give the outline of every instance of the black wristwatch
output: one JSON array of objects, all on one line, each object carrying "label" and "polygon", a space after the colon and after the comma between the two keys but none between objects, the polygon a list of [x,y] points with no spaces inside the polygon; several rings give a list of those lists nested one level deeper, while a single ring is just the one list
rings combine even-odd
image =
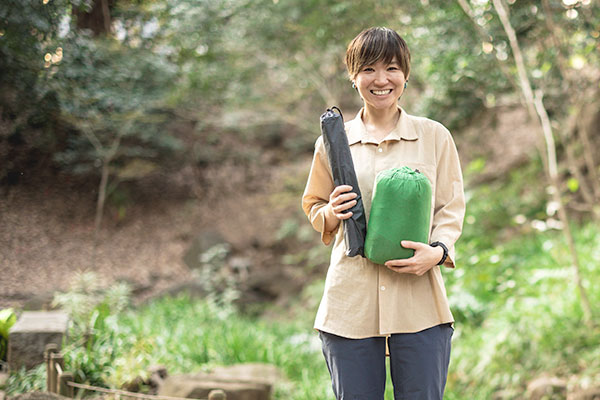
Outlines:
[{"label": "black wristwatch", "polygon": [[430,244],[431,247],[438,247],[438,246],[443,248],[443,255],[441,259],[437,264],[437,265],[441,265],[445,262],[448,255],[448,250],[447,246],[444,243],[437,241]]}]

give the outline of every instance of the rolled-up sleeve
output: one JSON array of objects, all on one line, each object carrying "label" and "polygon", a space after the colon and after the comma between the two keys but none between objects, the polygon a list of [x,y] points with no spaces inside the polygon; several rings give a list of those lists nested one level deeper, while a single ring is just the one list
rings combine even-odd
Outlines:
[{"label": "rolled-up sleeve", "polygon": [[449,131],[440,124],[436,132],[437,168],[435,201],[431,237],[431,242],[440,241],[448,247],[448,256],[443,266],[455,268],[455,243],[461,235],[465,211],[465,200],[461,167],[456,146]]},{"label": "rolled-up sleeve", "polygon": [[322,137],[320,135],[315,144],[315,150],[309,175],[305,189],[302,198],[302,207],[314,229],[321,233],[321,240],[326,245],[330,244],[338,231],[339,227],[330,232],[325,232],[325,218],[326,206],[329,200],[329,196],[334,189],[334,184],[330,167]]}]

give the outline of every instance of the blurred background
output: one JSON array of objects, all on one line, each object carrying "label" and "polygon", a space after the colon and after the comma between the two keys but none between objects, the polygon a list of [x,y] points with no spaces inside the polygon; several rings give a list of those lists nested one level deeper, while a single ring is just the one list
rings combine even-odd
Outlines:
[{"label": "blurred background", "polygon": [[[348,121],[362,106],[346,75],[343,58],[348,41],[368,26],[386,26],[396,30],[407,40],[412,56],[410,84],[400,103],[408,113],[440,120],[453,134],[461,157],[468,203],[463,235],[457,244],[457,269],[443,271],[456,325],[446,399],[600,399],[600,227],[600,157],[594,149],[600,147],[600,6],[596,0],[407,0],[3,0],[0,4],[0,307],[17,315],[25,310],[64,308],[72,315],[71,335],[65,346],[65,362],[78,381],[119,389],[153,365],[163,364],[172,372],[188,372],[212,366],[257,361],[275,364],[287,378],[275,388],[275,399],[332,399],[328,373],[311,324],[321,295],[330,249],[322,245],[299,206],[319,128],[319,116],[328,106],[339,105]],[[44,369],[12,371],[6,387],[9,396],[44,387]],[[0,320],[0,335],[12,319]]]}]

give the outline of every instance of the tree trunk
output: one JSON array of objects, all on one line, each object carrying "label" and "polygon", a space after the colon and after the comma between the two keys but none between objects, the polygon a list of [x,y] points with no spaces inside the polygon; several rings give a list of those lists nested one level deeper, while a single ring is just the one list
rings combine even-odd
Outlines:
[{"label": "tree trunk", "polygon": [[94,0],[92,3],[92,8],[88,11],[81,9],[73,8],[73,15],[75,16],[77,29],[81,30],[88,29],[92,31],[95,36],[105,35],[110,34],[111,28],[111,24],[110,9],[113,7],[116,0]]},{"label": "tree trunk", "polygon": [[[530,113],[539,124],[546,146],[549,178],[553,199],[558,206],[558,213],[563,226],[563,232],[567,241],[571,255],[575,275],[575,279],[580,295],[585,322],[589,327],[594,324],[591,306],[585,288],[582,283],[580,266],[574,240],[571,233],[568,216],[565,209],[560,195],[555,146],[550,122],[545,108],[543,104],[543,95],[539,90],[535,97],[527,75],[527,72],[516,34],[510,22],[507,11],[500,0],[493,0],[493,4],[508,37],[515,60],[522,91],[527,103],[527,107]],[[537,118],[534,117],[537,112]]]},{"label": "tree trunk", "polygon": [[99,186],[96,211],[95,222],[95,232],[99,231],[101,224],[106,195],[106,190],[108,182],[109,174],[109,160],[104,159],[102,167],[101,180]]}]

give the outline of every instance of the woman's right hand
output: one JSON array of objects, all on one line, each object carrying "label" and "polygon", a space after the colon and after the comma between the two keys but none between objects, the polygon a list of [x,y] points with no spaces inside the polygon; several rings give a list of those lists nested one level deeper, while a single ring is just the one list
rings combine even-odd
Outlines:
[{"label": "woman's right hand", "polygon": [[339,221],[335,221],[336,227],[340,220],[345,220],[351,217],[354,214],[350,211],[344,212],[357,204],[357,200],[355,200],[358,195],[350,190],[354,189],[349,185],[340,185],[335,188],[329,197],[329,203],[328,205],[331,209],[331,214]]}]

